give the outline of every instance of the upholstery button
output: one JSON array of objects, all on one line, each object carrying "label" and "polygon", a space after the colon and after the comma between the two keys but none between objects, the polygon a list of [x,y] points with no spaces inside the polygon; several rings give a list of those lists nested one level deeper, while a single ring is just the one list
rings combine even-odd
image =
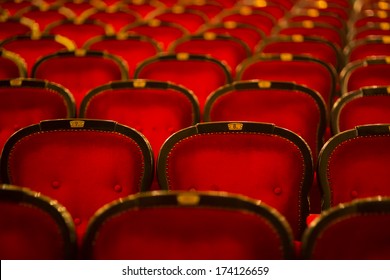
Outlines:
[{"label": "upholstery button", "polygon": [[121,185],[118,184],[114,186],[114,187],[115,192],[119,192],[117,193],[122,192],[122,188]]},{"label": "upholstery button", "polygon": [[56,181],[53,181],[52,184],[52,188],[55,189],[59,189],[60,185],[60,182]]},{"label": "upholstery button", "polygon": [[282,192],[282,188],[278,187],[275,187],[273,190],[276,195],[280,195]]},{"label": "upholstery button", "polygon": [[352,190],[351,193],[351,197],[353,198],[357,198],[358,196],[358,192],[356,190]]},{"label": "upholstery button", "polygon": [[79,218],[74,218],[74,222],[76,226],[79,226],[81,223],[81,219]]}]

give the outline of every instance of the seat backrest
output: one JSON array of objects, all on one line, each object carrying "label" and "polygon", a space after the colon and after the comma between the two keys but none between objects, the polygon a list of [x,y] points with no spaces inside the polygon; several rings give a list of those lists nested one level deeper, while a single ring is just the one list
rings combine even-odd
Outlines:
[{"label": "seat backrest", "polygon": [[148,18],[149,15],[158,9],[162,9],[166,6],[160,1],[146,0],[148,1],[129,0],[127,1],[121,1],[120,6],[121,6],[137,13],[144,19]]},{"label": "seat backrest", "polygon": [[231,21],[219,23],[213,24],[207,24],[203,26],[200,30],[200,32],[212,32],[217,34],[228,35],[232,36],[241,40],[247,44],[252,51],[254,51],[256,47],[263,39],[266,35],[262,31],[257,28],[253,26],[248,24]]},{"label": "seat backrest", "polygon": [[267,35],[271,33],[272,28],[276,25],[276,21],[274,17],[266,12],[262,11],[257,11],[248,6],[245,6],[226,10],[217,16],[217,21],[224,22],[232,21],[240,23],[245,23],[253,26],[259,29]]},{"label": "seat backrest", "polygon": [[313,176],[311,152],[307,144],[301,137],[290,131],[271,124],[250,122],[216,122],[212,123],[202,123],[177,132],[166,141],[162,147],[158,158],[157,171],[159,183],[162,189],[175,190],[204,190],[223,191],[245,195],[262,201],[275,208],[286,218],[293,230],[295,238],[299,239],[304,227],[304,221],[309,210],[307,196]]},{"label": "seat backrest", "polygon": [[177,5],[163,10],[157,10],[148,16],[149,19],[156,19],[161,21],[174,23],[178,24],[186,29],[189,33],[194,34],[199,28],[199,27],[208,22],[208,18],[203,12],[195,10],[186,9],[185,6]]},{"label": "seat backrest", "polygon": [[5,145],[1,159],[0,166],[3,182],[30,188],[56,199],[68,209],[74,220],[78,237],[81,238],[88,221],[95,211],[103,205],[116,199],[148,189],[153,178],[153,158],[150,144],[142,135],[130,128],[111,121],[79,119],[64,119],[60,120],[49,120],[20,130],[11,137]]},{"label": "seat backrest", "polygon": [[390,139],[389,124],[380,124],[376,125],[368,125],[358,126],[354,129],[348,130],[337,134],[326,143],[320,153],[317,175],[323,195],[323,209],[354,200],[354,199],[380,195],[386,196],[390,195],[388,168],[390,161]]},{"label": "seat backrest", "polygon": [[39,30],[39,26],[33,21],[27,18],[14,17],[10,17],[4,16],[5,17],[0,17],[0,41],[12,36],[19,35],[31,34],[32,33]]},{"label": "seat backrest", "polygon": [[277,82],[258,80],[234,82],[233,83],[220,88],[211,94],[206,103],[204,113],[204,121],[250,121],[274,123],[277,126],[286,128],[300,135],[308,144],[315,160],[323,143],[323,138],[326,126],[327,118],[327,111],[325,103],[321,96],[316,92],[306,87],[288,82]]},{"label": "seat backrest", "polygon": [[32,35],[21,35],[10,37],[0,42],[0,46],[21,56],[25,60],[27,67],[28,76],[31,76],[31,70],[34,64],[40,57],[54,53],[62,50],[73,51],[77,48],[74,42],[67,38],[60,35],[46,35],[34,34]]},{"label": "seat backrest", "polygon": [[233,78],[235,75],[236,68],[240,63],[251,55],[251,51],[247,45],[240,40],[228,35],[221,35],[211,32],[207,32],[202,34],[182,37],[173,43],[169,49],[170,52],[179,53],[201,54],[210,55],[215,58],[225,62],[230,67]]},{"label": "seat backrest", "polygon": [[367,58],[371,56],[390,56],[390,36],[367,36],[369,37],[358,40],[354,40],[349,43],[344,50],[345,55],[348,61],[350,62],[358,60]]},{"label": "seat backrest", "polygon": [[155,154],[156,159],[161,146],[169,136],[181,129],[198,123],[200,118],[199,113],[199,106],[195,96],[192,92],[185,88],[169,82],[146,80],[128,80],[130,81],[114,82],[98,87],[89,92],[84,98],[80,108],[80,117],[94,119],[109,119],[134,128],[145,136],[149,141]]},{"label": "seat backrest", "polygon": [[336,134],[346,130],[352,129],[360,125],[384,123],[390,123],[390,87],[380,87],[375,86],[371,87],[367,87],[351,92],[343,96],[338,100],[335,103],[332,109],[331,116],[331,126],[333,134]]},{"label": "seat backrest", "polygon": [[334,260],[389,260],[390,256],[390,245],[388,236],[390,235],[390,201],[388,197],[376,197],[367,199],[360,199],[350,203],[346,203],[328,210],[315,221],[309,227],[303,238],[302,247],[302,257],[305,259]]},{"label": "seat backrest", "polygon": [[308,87],[320,93],[329,108],[331,108],[335,95],[337,80],[336,70],[330,65],[316,58],[304,55],[295,55],[288,53],[284,53],[280,54],[258,54],[246,60],[237,67],[237,80],[247,80],[256,79],[294,82]]},{"label": "seat backrest", "polygon": [[21,57],[17,54],[10,51],[8,51],[2,48],[0,48],[0,79],[6,79],[23,78],[27,76],[27,66],[23,58]]},{"label": "seat backrest", "polygon": [[16,79],[12,80],[0,80],[0,87],[0,150],[2,149],[6,141],[13,133],[22,128],[39,122],[43,120],[65,118],[73,118],[76,114],[74,101],[69,91],[59,85],[47,81],[31,79]]},{"label": "seat backrest", "polygon": [[390,70],[390,57],[380,56],[378,57],[369,57],[365,59],[352,62],[348,63],[343,69],[340,74],[340,82],[342,96],[351,91],[358,90],[363,87],[372,86],[386,86],[390,85],[390,77],[388,74]]},{"label": "seat backrest", "polygon": [[61,35],[70,39],[74,41],[78,48],[80,48],[84,45],[86,41],[96,36],[113,35],[115,32],[112,26],[98,20],[87,19],[83,20],[73,19],[67,19],[54,22],[48,25],[44,30],[43,34],[56,34]]},{"label": "seat backrest", "polygon": [[284,19],[289,22],[298,22],[309,21],[328,24],[345,32],[347,29],[346,25],[347,25],[346,21],[334,14],[335,13],[327,12],[315,9],[297,9],[292,13]]},{"label": "seat backrest", "polygon": [[352,31],[350,34],[351,39],[355,40],[360,39],[366,38],[370,36],[390,36],[390,22],[376,22],[374,23],[369,23],[364,26],[363,26]]},{"label": "seat backrest", "polygon": [[292,259],[292,233],[285,219],[276,211],[265,204],[239,196],[222,193],[202,192],[155,192],[136,196],[132,196],[105,206],[98,211],[89,225],[82,249],[83,257],[87,259],[129,259],[194,260],[239,259],[243,260],[256,259]]},{"label": "seat backrest", "polygon": [[184,86],[193,91],[193,92],[198,99],[201,112],[202,113],[206,98],[212,92],[218,88],[228,83],[232,82],[231,74],[226,64],[208,55],[199,55],[184,53],[179,53],[177,54],[162,54],[148,59],[141,63],[136,69],[134,77],[138,79],[148,79],[173,82]]},{"label": "seat backrest", "polygon": [[87,41],[83,47],[83,48],[91,50],[95,50],[106,51],[112,54],[119,56],[124,59],[127,63],[129,70],[129,76],[132,77],[134,73],[136,67],[139,63],[148,58],[156,55],[162,51],[162,50],[158,42],[146,36],[140,35],[130,35],[123,33],[111,36],[101,36],[95,37]]},{"label": "seat backrest", "polygon": [[28,189],[9,185],[0,185],[0,210],[2,214],[0,217],[0,258],[3,260],[45,260],[74,259],[76,256],[76,237],[74,225],[71,217],[68,211],[56,201],[46,196]]},{"label": "seat backrest", "polygon": [[320,37],[316,37],[297,35],[288,36],[284,35],[277,35],[268,38],[261,43],[256,49],[256,53],[285,53],[309,55],[328,63],[332,65],[336,70],[340,70],[344,65],[344,58],[340,48],[336,45]]},{"label": "seat backrest", "polygon": [[352,28],[353,26],[355,30],[371,23],[383,23],[390,22],[390,12],[383,10],[364,10],[359,13],[354,17],[356,18],[352,18]]},{"label": "seat backrest", "polygon": [[161,48],[165,51],[167,50],[171,43],[185,35],[188,35],[189,33],[185,28],[180,25],[176,23],[170,22],[164,22],[156,19],[152,19],[152,20],[140,22],[128,25],[124,27],[121,31],[129,34],[135,34],[147,36],[154,39],[161,44]]},{"label": "seat backrest", "polygon": [[20,1],[2,1],[1,6],[1,8],[5,10],[9,15],[13,16],[19,11],[23,9],[32,5],[32,4],[30,0],[24,0]]},{"label": "seat backrest", "polygon": [[106,52],[80,49],[75,51],[61,51],[41,57],[34,65],[32,71],[32,77],[40,79],[44,79],[61,84],[67,88],[74,96],[77,108],[79,108],[80,103],[86,93],[96,87],[112,81],[124,80],[128,79],[128,73],[127,64],[119,57]]}]

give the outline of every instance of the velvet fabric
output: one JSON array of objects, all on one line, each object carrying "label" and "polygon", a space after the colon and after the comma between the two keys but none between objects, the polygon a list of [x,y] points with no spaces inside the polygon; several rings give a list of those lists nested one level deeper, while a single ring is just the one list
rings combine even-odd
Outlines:
[{"label": "velvet fabric", "polygon": [[259,29],[267,35],[270,35],[272,29],[275,25],[275,21],[273,17],[270,15],[264,12],[258,11],[260,12],[254,11],[252,13],[247,15],[243,14],[238,13],[240,12],[230,14],[223,16],[220,20],[223,22],[227,22],[231,21],[239,23],[243,23],[251,25]]},{"label": "velvet fabric", "polygon": [[343,84],[344,93],[351,91],[357,90],[363,87],[370,86],[386,86],[390,85],[390,78],[389,74],[390,68],[390,64],[384,63],[379,64],[374,64],[362,65],[356,68],[352,69],[347,74]]},{"label": "velvet fabric", "polygon": [[184,10],[182,13],[177,13],[173,11],[169,10],[166,11],[158,14],[153,17],[153,19],[156,19],[161,21],[175,23],[185,28],[189,33],[194,34],[203,24],[207,23],[207,18],[202,12],[196,11],[193,12]]},{"label": "velvet fabric", "polygon": [[119,32],[122,28],[129,24],[133,23],[139,20],[138,14],[131,11],[121,10],[120,11],[119,9],[112,12],[107,11],[103,10],[96,10],[90,14],[87,18],[90,19],[94,20],[98,20],[107,24],[109,24],[114,28],[115,32]]},{"label": "velvet fabric", "polygon": [[77,108],[78,108],[82,99],[88,91],[96,87],[109,82],[122,79],[122,68],[117,62],[111,59],[100,56],[80,56],[73,55],[69,56],[55,56],[42,61],[38,66],[33,74],[35,78],[48,80],[59,84],[67,88],[74,96]]},{"label": "velvet fabric", "polygon": [[47,132],[35,133],[23,138],[13,147],[7,163],[10,183],[21,186],[28,187],[33,190],[44,194],[58,201],[67,208],[74,220],[78,237],[81,238],[89,219],[98,208],[111,201],[140,191],[144,160],[139,146],[131,139],[120,134],[101,131],[79,130],[57,130]]},{"label": "velvet fabric", "polygon": [[48,25],[52,23],[57,21],[69,19],[67,14],[63,13],[58,9],[54,9],[42,10],[36,6],[32,6],[27,10],[23,11],[20,15],[24,17],[28,18],[36,22],[39,26],[39,29],[42,33]]},{"label": "velvet fabric", "polygon": [[390,161],[390,136],[372,136],[358,137],[341,143],[331,153],[328,161],[326,174],[322,174],[328,181],[331,193],[331,205],[334,206],[344,202],[348,202],[358,198],[362,198],[381,195],[386,196],[390,195],[388,168]]},{"label": "velvet fabric", "polygon": [[210,133],[191,136],[180,141],[170,151],[167,159],[165,171],[168,183],[169,189],[173,190],[222,191],[245,195],[252,198],[261,200],[265,203],[276,209],[286,218],[293,230],[295,237],[299,240],[301,220],[301,196],[303,180],[305,169],[301,151],[291,142],[281,137],[266,134],[246,133],[234,133],[230,134],[218,133]]},{"label": "velvet fabric", "polygon": [[209,60],[196,59],[182,60],[170,59],[168,60],[156,60],[146,65],[139,67],[139,71],[136,78],[157,80],[164,81],[170,81],[188,88],[188,89],[192,90],[198,99],[201,111],[202,113],[205,101],[208,95],[219,87],[224,85],[230,81],[225,68],[221,65]]},{"label": "velvet fabric", "polygon": [[12,79],[21,77],[22,73],[21,75],[20,71],[21,70],[15,61],[1,55],[1,52],[0,55],[0,80]]},{"label": "velvet fabric", "polygon": [[57,222],[47,213],[41,209],[27,204],[19,204],[1,201],[0,204],[0,229],[0,259],[5,260],[49,260],[64,259],[65,255],[64,240]]},{"label": "velvet fabric", "polygon": [[280,259],[284,257],[281,245],[281,241],[274,229],[265,219],[243,211],[224,210],[216,208],[166,207],[162,208],[140,209],[125,212],[108,219],[98,231],[94,242],[92,255],[94,259],[138,259],[183,260],[254,259]]},{"label": "velvet fabric", "polygon": [[28,25],[22,23],[18,20],[10,20],[10,19],[6,21],[0,21],[0,41],[12,36],[19,35],[31,34],[32,30],[32,28]]},{"label": "velvet fabric", "polygon": [[377,41],[372,41],[368,40],[356,46],[350,51],[349,57],[349,61],[355,61],[360,59],[364,59],[370,56],[390,56],[390,48],[389,44]]}]

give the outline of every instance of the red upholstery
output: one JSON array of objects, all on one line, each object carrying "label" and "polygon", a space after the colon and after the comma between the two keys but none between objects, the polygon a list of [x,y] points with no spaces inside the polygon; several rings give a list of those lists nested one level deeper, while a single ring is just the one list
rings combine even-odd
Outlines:
[{"label": "red upholstery", "polygon": [[133,35],[119,35],[117,36],[102,36],[93,38],[85,43],[84,48],[94,50],[106,51],[112,54],[119,56],[124,59],[127,63],[129,68],[129,75],[131,78],[134,74],[134,71],[137,65],[144,60],[157,54],[161,51],[161,50],[156,41],[150,38],[145,36]]},{"label": "red upholstery", "polygon": [[362,11],[353,23],[354,28],[360,28],[365,26],[371,23],[382,23],[382,22],[386,23],[390,23],[390,13],[387,12],[382,10],[383,11],[375,11],[370,10],[366,11]]},{"label": "red upholstery", "polygon": [[286,11],[287,11],[285,7],[279,3],[275,3],[274,1],[262,1],[264,2],[258,1],[257,4],[254,0],[249,7],[254,11],[260,11],[266,13],[270,15],[277,21],[281,19],[286,15]]},{"label": "red upholstery", "polygon": [[23,127],[37,123],[42,120],[64,118],[75,116],[75,110],[71,95],[62,88],[47,82],[35,80],[20,80],[16,85],[12,85],[13,80],[5,80],[0,82],[0,150],[2,149],[5,142],[12,134]]},{"label": "red upholstery", "polygon": [[243,7],[244,12],[240,12],[240,10],[235,10],[229,11],[225,13],[221,13],[218,19],[223,22],[227,22],[231,21],[239,23],[245,23],[253,26],[257,28],[263,32],[268,36],[271,32],[272,28],[276,25],[275,20],[272,16],[264,12],[260,11],[252,11],[247,13],[245,12],[247,7]]},{"label": "red upholstery", "polygon": [[374,37],[369,37],[365,39],[357,40],[352,41],[349,45],[347,49],[347,54],[349,61],[353,61],[366,58],[370,56],[390,56],[390,47],[389,43],[388,38],[383,37],[379,36],[372,36]]},{"label": "red upholstery", "polygon": [[235,76],[236,67],[245,59],[248,58],[251,52],[247,45],[239,40],[229,36],[223,35],[218,35],[214,33],[208,32],[202,35],[196,36],[192,36],[184,37],[174,42],[170,49],[170,51],[177,53],[182,53],[180,52],[195,54],[207,54],[221,61],[223,61],[229,66],[231,70],[232,76]]},{"label": "red upholstery", "polygon": [[131,34],[135,34],[144,35],[154,39],[161,44],[161,48],[164,50],[167,50],[171,43],[176,40],[189,33],[187,30],[181,26],[177,24],[168,22],[163,22],[156,20],[152,20],[145,23],[136,23],[128,26],[123,29],[125,33]]},{"label": "red upholstery", "polygon": [[89,90],[106,83],[117,80],[123,80],[128,78],[127,69],[120,58],[99,51],[75,52],[63,52],[65,51],[45,56],[38,60],[34,66],[32,72],[33,78],[44,79],[58,83],[66,87],[74,96],[77,109],[82,99]]},{"label": "red upholstery", "polygon": [[388,225],[390,223],[389,206],[389,199],[384,197],[383,198],[364,200],[358,200],[353,203],[346,204],[341,207],[336,207],[322,215],[309,229],[303,240],[302,250],[303,258],[308,259],[337,260],[388,260],[390,257],[389,250],[390,246],[389,239],[390,229]]},{"label": "red upholstery", "polygon": [[330,140],[320,154],[318,171],[319,181],[323,190],[325,200],[324,207],[325,209],[342,203],[351,201],[358,198],[362,198],[380,195],[390,195],[390,191],[388,187],[389,182],[388,170],[387,168],[390,161],[390,138],[388,132],[388,124],[384,125],[374,125],[360,126],[355,129],[346,131],[337,135]]},{"label": "red upholstery", "polygon": [[381,22],[379,23],[370,23],[365,26],[358,29],[353,33],[353,38],[354,40],[366,38],[370,36],[390,36],[390,22]]},{"label": "red upholstery", "polygon": [[268,53],[285,53],[309,55],[328,63],[332,65],[336,69],[340,69],[343,65],[342,57],[340,49],[333,44],[328,41],[321,38],[308,37],[298,36],[276,36],[270,38],[266,41],[263,41],[263,43],[257,50],[257,52]]},{"label": "red upholstery", "polygon": [[1,49],[0,50],[0,80],[5,79],[12,79],[22,77],[26,77],[27,73],[26,65],[24,60],[20,56],[15,53]]},{"label": "red upholstery", "polygon": [[0,47],[3,47],[8,50],[18,54],[24,59],[27,65],[28,76],[31,76],[31,70],[35,62],[41,57],[58,51],[63,50],[73,51],[76,47],[74,43],[68,39],[62,36],[46,35],[37,37],[26,35],[18,35],[20,36],[11,37],[1,42],[0,43]]},{"label": "red upholstery", "polygon": [[341,30],[334,27],[328,24],[322,23],[317,23],[310,21],[306,21],[302,22],[290,23],[288,25],[282,26],[277,29],[277,34],[282,35],[293,35],[298,34],[304,36],[316,36],[322,38],[331,42],[342,48],[344,47],[344,36]]},{"label": "red upholstery", "polygon": [[211,32],[224,35],[230,35],[243,41],[249,46],[251,50],[254,50],[257,44],[259,44],[265,36],[263,32],[256,28],[251,25],[246,24],[242,23],[237,23],[233,21],[229,21],[224,23],[206,26],[200,30],[204,31]]},{"label": "red upholstery", "polygon": [[[260,200],[276,209],[285,216],[293,230],[295,238],[299,239],[306,218],[303,212],[307,211],[306,196],[312,180],[311,161],[311,156],[308,148],[302,140],[291,140],[271,132],[266,132],[259,129],[265,124],[252,123],[259,130],[251,131],[238,131],[220,130],[212,126],[227,127],[227,123],[205,123],[183,130],[170,138],[161,149],[158,165],[158,175],[160,186],[171,190],[224,191],[232,193],[241,194]],[[206,130],[201,133],[197,133],[202,127]]]},{"label": "red upholstery", "polygon": [[199,11],[206,15],[209,20],[211,20],[215,18],[219,13],[223,11],[224,7],[219,3],[215,1],[211,1],[202,3],[202,5],[197,5],[196,1],[189,1],[189,4],[184,3],[186,9]]},{"label": "red upholstery", "polygon": [[38,193],[33,192],[21,188],[3,185],[0,190],[0,210],[2,214],[0,217],[0,258],[3,260],[52,260],[74,258],[75,240],[74,226],[71,220],[69,213],[60,205],[55,201],[49,199]]},{"label": "red upholstery", "polygon": [[13,136],[7,143],[3,153],[1,170],[4,182],[27,187],[56,199],[68,209],[74,220],[79,240],[84,232],[89,219],[97,209],[109,202],[124,196],[146,190],[150,185],[152,177],[152,156],[147,143],[134,131],[112,122],[105,121],[84,121],[86,128],[69,128],[69,120],[47,121],[21,131]]},{"label": "red upholstery", "polygon": [[202,113],[205,101],[208,95],[213,91],[221,86],[231,82],[232,80],[230,73],[224,64],[219,61],[208,56],[200,55],[190,55],[183,53],[184,54],[170,55],[162,55],[151,58],[138,66],[136,70],[135,78],[150,79],[164,81],[170,81],[180,85],[182,85],[193,91],[198,99],[200,108]]},{"label": "red upholstery", "polygon": [[1,6],[1,8],[6,10],[9,14],[9,15],[13,16],[19,11],[23,9],[32,5],[31,1],[30,0],[26,0],[24,1],[2,1]]},{"label": "red upholstery", "polygon": [[100,2],[98,1],[81,1],[67,0],[61,5],[63,6],[70,9],[71,10],[77,15],[75,16],[80,16],[81,14],[87,10],[95,7],[94,2]]},{"label": "red upholstery", "polygon": [[207,121],[252,121],[273,123],[281,127],[287,128],[301,136],[309,144],[315,160],[322,145],[322,138],[325,130],[326,122],[326,105],[318,93],[297,85],[289,83],[283,83],[269,82],[267,86],[262,87],[260,81],[246,82],[237,82],[222,88],[213,93],[206,105],[205,115],[204,119]]},{"label": "red upholstery", "polygon": [[143,1],[131,0],[129,1],[122,1],[122,6],[131,10],[138,13],[144,19],[148,17],[148,15],[160,8],[164,7],[164,6],[161,1]]},{"label": "red upholstery", "polygon": [[[197,205],[180,205],[175,201],[168,203],[163,200],[167,198],[154,193],[153,201],[149,202],[149,207],[144,207],[141,199],[137,208],[124,206],[128,202],[113,204],[112,209],[122,204],[122,210],[116,211],[115,215],[102,213],[94,218],[100,220],[90,229],[87,256],[94,259],[141,259],[196,260],[239,259],[243,260],[254,259],[278,259],[291,258],[292,244],[291,238],[285,245],[285,232],[270,217],[255,212],[257,207],[253,204],[253,209],[246,208],[238,197],[236,202],[241,206],[233,208],[227,196],[203,196],[210,201]],[[169,194],[169,196],[176,196],[176,194]],[[271,214],[271,210],[265,211]]]},{"label": "red upholstery", "polygon": [[98,20],[107,24],[110,24],[114,29],[117,32],[127,25],[135,22],[141,19],[137,13],[130,10],[126,10],[118,8],[108,9],[96,9],[92,8],[92,9],[85,11],[81,16],[82,19]]},{"label": "red upholstery", "polygon": [[30,21],[26,21],[19,18],[8,18],[4,20],[0,18],[0,41],[12,36],[18,35],[22,35],[31,34],[34,28],[34,22]]},{"label": "red upholstery", "polygon": [[342,97],[335,105],[332,112],[332,129],[335,134],[345,130],[352,129],[359,125],[383,123],[390,123],[390,116],[389,112],[390,104],[390,99],[388,93],[388,89],[385,87],[374,87],[370,88],[366,88],[353,92],[348,93],[348,95]]},{"label": "red upholstery", "polygon": [[102,22],[94,20],[87,20],[89,19],[80,22],[73,20],[67,20],[57,21],[47,26],[44,32],[46,34],[58,34],[66,37],[74,41],[78,48],[81,48],[87,40],[97,36],[109,35],[113,34],[112,26],[106,24]]},{"label": "red upholstery", "polygon": [[317,11],[319,12],[313,12],[311,15],[309,12],[305,12],[297,13],[288,17],[288,21],[291,22],[300,22],[309,21],[328,24],[336,28],[344,31],[346,28],[346,22],[341,18],[336,16],[332,13],[326,12],[321,12]]},{"label": "red upholstery", "polygon": [[317,59],[298,55],[288,56],[288,59],[284,59],[284,54],[280,55],[269,55],[268,57],[264,55],[254,56],[241,64],[241,68],[238,72],[237,76],[239,80],[249,80],[256,79],[293,82],[306,86],[319,92],[325,101],[327,106],[331,106],[335,89],[335,75],[334,68],[330,68],[328,65]]},{"label": "red upholstery", "polygon": [[204,24],[208,22],[207,16],[203,13],[199,11],[186,10],[184,7],[178,7],[179,9],[175,11],[175,8],[166,10],[162,12],[158,11],[155,15],[149,15],[152,19],[168,22],[175,23],[185,28],[189,32],[193,34]]},{"label": "red upholstery", "polygon": [[145,136],[150,142],[154,152],[156,160],[161,146],[170,135],[179,130],[192,125],[199,121],[199,109],[193,95],[184,88],[179,87],[175,85],[162,82],[147,81],[143,87],[137,87],[137,80],[126,82],[118,82],[95,89],[85,98],[81,107],[81,117],[96,119],[109,119],[134,128]]},{"label": "red upholstery", "polygon": [[341,74],[341,85],[342,93],[345,94],[351,91],[358,90],[363,87],[372,86],[386,86],[390,85],[390,77],[388,74],[390,70],[390,59],[386,57],[375,57],[362,60],[356,61],[346,65]]}]

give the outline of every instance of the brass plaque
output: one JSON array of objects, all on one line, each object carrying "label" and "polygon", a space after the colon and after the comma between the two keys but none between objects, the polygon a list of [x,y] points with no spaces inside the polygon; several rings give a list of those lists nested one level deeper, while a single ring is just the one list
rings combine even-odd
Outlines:
[{"label": "brass plaque", "polygon": [[228,129],[232,131],[241,131],[243,128],[243,124],[241,123],[229,123],[228,125]]},{"label": "brass plaque", "polygon": [[79,120],[74,120],[70,121],[70,127],[73,128],[83,128],[85,124],[85,121]]}]

